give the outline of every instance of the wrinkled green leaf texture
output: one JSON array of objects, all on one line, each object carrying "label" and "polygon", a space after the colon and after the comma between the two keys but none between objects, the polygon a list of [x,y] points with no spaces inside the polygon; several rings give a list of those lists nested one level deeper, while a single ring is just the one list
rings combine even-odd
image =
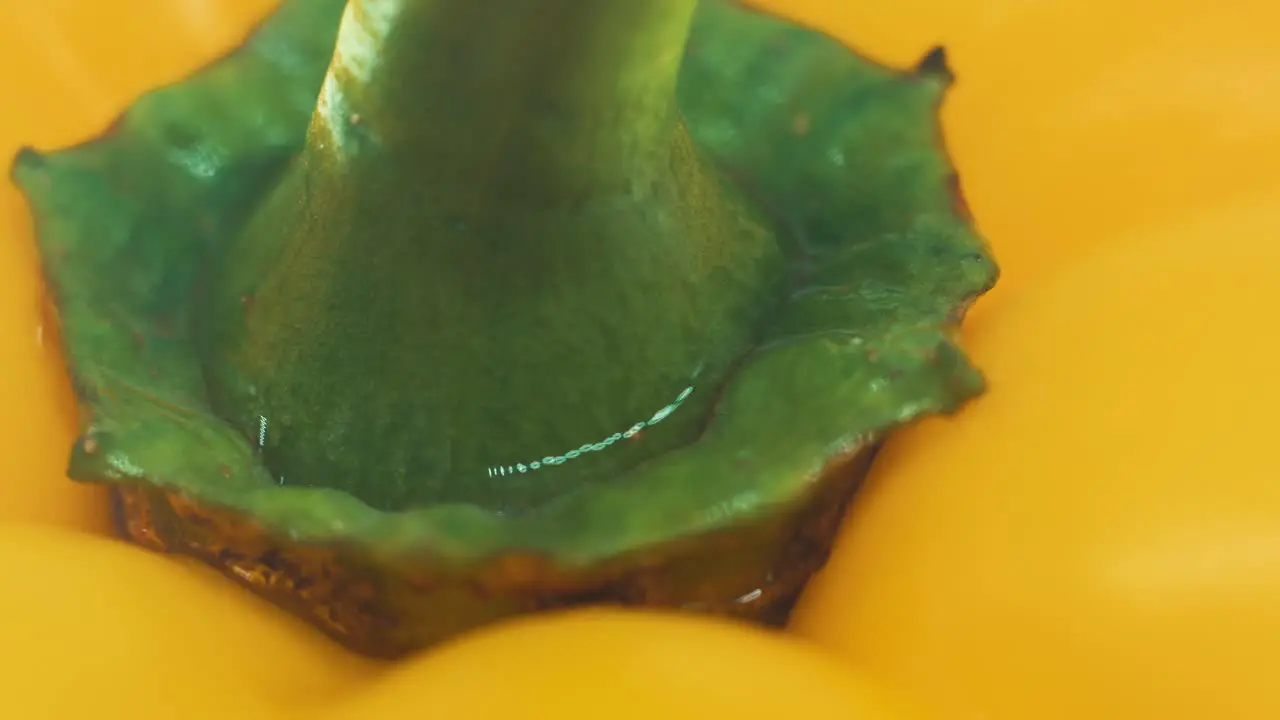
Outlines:
[{"label": "wrinkled green leaf texture", "polygon": [[190,300],[199,269],[241,223],[300,144],[334,41],[343,0],[289,0],[243,47],[188,80],[142,97],[101,139],[45,156],[24,151],[13,172],[32,203],[47,282],[59,314],[73,382],[84,409],[85,434],[72,456],[71,475],[82,480],[160,485],[244,513],[296,540],[356,542],[383,554],[416,553],[458,563],[513,547],[542,551],[566,563],[586,563],[672,537],[690,536],[760,515],[806,492],[829,460],[921,415],[951,411],[981,390],[983,381],[951,339],[964,309],[994,282],[997,270],[957,203],[956,180],[940,142],[936,110],[951,79],[936,56],[912,72],[882,68],[822,35],[720,0],[703,1],[680,84],[680,104],[694,138],[721,167],[791,231],[797,289],[775,316],[768,339],[745,361],[703,438],[625,475],[517,518],[503,518],[474,507],[438,506],[397,513],[378,513],[343,493],[319,488],[277,487],[246,439],[210,412],[189,325]]}]

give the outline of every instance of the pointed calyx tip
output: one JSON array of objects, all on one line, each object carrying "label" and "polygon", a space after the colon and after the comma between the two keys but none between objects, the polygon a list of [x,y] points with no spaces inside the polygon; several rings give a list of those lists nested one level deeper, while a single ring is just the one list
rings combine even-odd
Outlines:
[{"label": "pointed calyx tip", "polygon": [[15,155],[10,167],[10,176],[16,179],[18,174],[24,170],[37,170],[43,167],[46,161],[46,156],[29,146],[22,146]]},{"label": "pointed calyx tip", "polygon": [[929,50],[913,69],[917,75],[942,78],[948,82],[954,81],[955,76],[949,65],[948,56],[945,47],[938,45]]}]

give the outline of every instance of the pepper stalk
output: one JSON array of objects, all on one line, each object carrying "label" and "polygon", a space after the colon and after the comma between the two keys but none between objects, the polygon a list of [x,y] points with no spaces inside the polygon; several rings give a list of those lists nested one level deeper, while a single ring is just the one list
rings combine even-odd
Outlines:
[{"label": "pepper stalk", "polygon": [[264,459],[281,483],[341,489],[382,510],[461,502],[514,513],[627,469],[697,438],[713,413],[716,396],[782,292],[783,260],[774,231],[697,152],[676,108],[676,81],[696,0],[350,0],[302,153],[209,274],[202,325],[212,404],[222,416],[260,443]]}]

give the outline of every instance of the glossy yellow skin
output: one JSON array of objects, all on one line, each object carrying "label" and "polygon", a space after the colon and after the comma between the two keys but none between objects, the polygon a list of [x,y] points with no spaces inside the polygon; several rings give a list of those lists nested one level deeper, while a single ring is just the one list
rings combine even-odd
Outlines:
[{"label": "glossy yellow skin", "polygon": [[[777,636],[706,620],[599,611],[535,619],[489,630],[392,668],[357,659],[204,569],[111,541],[104,496],[61,477],[75,414],[51,328],[44,324],[28,218],[14,189],[0,188],[0,398],[0,563],[9,578],[0,597],[0,668],[8,714],[25,718],[362,718],[367,717],[730,718],[1192,719],[1280,718],[1280,456],[1271,450],[1280,383],[1271,381],[1280,290],[1280,204],[1280,46],[1273,41],[1280,11],[1267,0],[906,0],[894,3],[770,0],[770,7],[834,31],[881,60],[906,64],[935,42],[947,43],[959,81],[943,111],[944,126],[974,212],[1006,271],[1001,284],[970,318],[965,345],[990,375],[991,392],[953,420],[931,420],[893,439],[850,514],[831,565],[809,589],[790,634]],[[222,51],[273,4],[270,0],[49,0],[0,4],[0,156],[26,143],[50,149],[92,135],[141,90],[178,77]]]},{"label": "glossy yellow skin", "polygon": [[[1280,645],[1280,456],[1273,451],[1280,386],[1275,377],[1277,343],[1269,317],[1280,304],[1280,184],[1227,204],[1136,229],[1112,245],[1094,248],[985,316],[967,345],[991,375],[992,393],[955,422],[929,421],[891,442],[844,527],[836,558],[810,588],[793,626],[911,696],[929,700],[956,716],[1056,720],[1087,718],[1280,718]],[[1135,268],[1152,268],[1135,283]]]}]

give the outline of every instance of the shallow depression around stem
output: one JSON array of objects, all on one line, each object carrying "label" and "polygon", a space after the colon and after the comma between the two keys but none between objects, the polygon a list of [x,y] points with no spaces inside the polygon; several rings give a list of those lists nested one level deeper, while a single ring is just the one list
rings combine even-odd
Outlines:
[{"label": "shallow depression around stem", "polygon": [[[150,547],[184,551],[248,583],[365,648],[409,649],[526,607],[605,598],[735,612],[748,608],[737,600],[761,588],[783,601],[819,563],[869,450],[884,433],[922,414],[952,411],[981,389],[981,378],[953,342],[959,311],[992,283],[995,269],[952,192],[955,176],[937,141],[936,108],[948,74],[928,67],[900,73],[864,61],[826,37],[745,11],[734,3],[703,0],[693,47],[680,74],[681,107],[702,151],[803,230],[811,259],[804,292],[791,294],[721,396],[706,433],[579,494],[568,494],[514,519],[473,505],[430,505],[409,512],[378,512],[350,493],[267,476],[259,444],[274,452],[281,436],[291,437],[280,413],[245,417],[234,430],[209,411],[190,337],[175,331],[174,316],[184,314],[194,269],[226,249],[231,266],[287,284],[298,278],[270,275],[271,263],[236,266],[259,251],[267,258],[301,238],[329,242],[340,262],[300,254],[313,267],[345,263],[360,270],[389,246],[404,250],[403,223],[374,224],[380,235],[335,232],[345,226],[332,220],[368,219],[387,195],[430,206],[477,195],[398,192],[394,181],[377,186],[379,201],[310,208],[326,213],[310,226],[325,233],[291,233],[289,182],[306,189],[303,179],[376,179],[376,116],[355,106],[349,118],[354,152],[338,163],[331,153],[308,151],[247,233],[229,247],[221,242],[258,205],[268,178],[299,150],[330,58],[342,2],[291,0],[242,51],[191,79],[142,100],[113,134],[48,158],[22,157],[14,172],[34,204],[49,283],[68,322],[64,325],[78,395],[88,410],[85,440],[72,457],[71,475],[114,485],[125,500],[129,536]],[[388,165],[429,178],[434,167],[415,161],[455,147],[427,134]],[[222,308],[252,317],[271,305],[261,294],[227,292]],[[225,159],[213,176],[194,175],[183,153],[198,146]],[[513,236],[537,241],[506,246],[533,258],[568,241],[558,235]],[[309,44],[315,51],[291,81],[280,59]],[[567,165],[559,179],[609,177],[606,169]],[[502,148],[538,158],[540,146],[521,137]],[[488,200],[510,198],[512,184],[487,185]],[[481,250],[513,235],[475,236]],[[506,180],[501,171],[528,166],[496,162],[487,170]],[[323,298],[326,286],[300,284]],[[313,14],[309,31],[293,21]],[[683,406],[655,426],[683,417]],[[701,384],[685,400],[706,397]]]}]

